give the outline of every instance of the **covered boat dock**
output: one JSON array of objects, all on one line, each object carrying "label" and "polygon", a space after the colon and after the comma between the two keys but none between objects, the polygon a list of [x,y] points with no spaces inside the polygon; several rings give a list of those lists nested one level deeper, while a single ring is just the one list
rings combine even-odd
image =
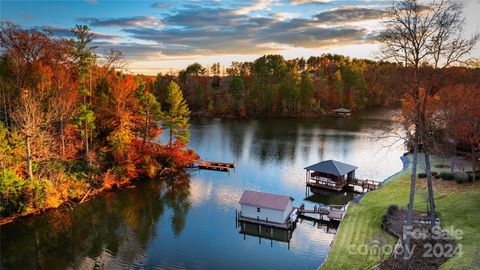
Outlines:
[{"label": "covered boat dock", "polygon": [[377,189],[379,185],[378,182],[370,180],[363,180],[355,178],[355,172],[358,167],[334,160],[327,160],[309,166],[304,168],[306,171],[306,187],[322,188],[339,191],[343,190],[345,186],[360,187],[363,191]]}]

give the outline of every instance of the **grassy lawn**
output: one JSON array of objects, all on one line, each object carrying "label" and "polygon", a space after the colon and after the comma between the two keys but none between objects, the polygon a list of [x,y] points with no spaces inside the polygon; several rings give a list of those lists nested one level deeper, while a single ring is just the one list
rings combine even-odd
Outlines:
[{"label": "grassy lawn", "polygon": [[[410,182],[410,168],[408,168],[379,189],[368,193],[358,204],[351,204],[345,217],[340,226],[327,260],[323,265],[321,269],[370,269],[379,263],[390,255],[390,250],[383,252],[373,248],[368,249],[364,247],[381,246],[388,244],[394,245],[398,240],[385,232],[380,227],[381,218],[389,205],[396,204],[405,209],[408,201]],[[456,229],[464,230],[463,239],[457,241],[462,245],[463,254],[455,256],[442,265],[441,269],[480,269],[480,212],[480,181],[460,185],[452,181],[434,180],[434,187],[437,211],[440,215],[442,228],[447,228],[454,225]],[[427,194],[426,179],[418,179],[416,188],[415,209],[425,211]],[[433,158],[432,164],[441,164],[439,159]],[[423,162],[419,162],[419,171],[423,172]],[[433,170],[440,172],[442,169],[433,168]]]}]

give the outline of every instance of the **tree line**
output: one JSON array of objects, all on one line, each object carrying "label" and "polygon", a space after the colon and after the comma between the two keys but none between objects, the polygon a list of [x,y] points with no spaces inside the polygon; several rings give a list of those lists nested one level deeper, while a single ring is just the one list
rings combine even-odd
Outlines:
[{"label": "tree line", "polygon": [[163,101],[162,95],[171,79],[176,80],[181,85],[188,103],[193,112],[200,115],[244,117],[259,117],[301,115],[319,115],[327,113],[331,109],[345,107],[351,109],[361,109],[369,107],[386,106],[399,103],[402,92],[397,83],[399,79],[396,71],[400,68],[399,64],[389,62],[350,58],[341,55],[323,54],[324,55],[286,60],[282,55],[265,55],[252,62],[232,62],[231,66],[222,69],[219,63],[214,64],[208,69],[196,62],[175,74],[158,74],[152,86],[153,92]]},{"label": "tree line", "polygon": [[[96,54],[92,45],[93,34],[87,26],[78,25],[72,29],[73,39],[55,37],[46,32],[22,29],[7,22],[0,25],[0,44],[2,48],[0,59],[0,83],[1,95],[0,152],[0,217],[28,214],[42,209],[56,207],[64,203],[70,204],[82,201],[88,196],[100,191],[125,185],[134,179],[157,177],[192,164],[199,157],[190,149],[184,149],[189,140],[188,123],[190,112],[178,85],[172,81],[167,85],[163,107],[153,94],[149,77],[128,74],[122,70],[124,61],[120,51],[111,50],[100,56]],[[169,140],[163,143],[158,139],[164,128],[169,130]]]}]

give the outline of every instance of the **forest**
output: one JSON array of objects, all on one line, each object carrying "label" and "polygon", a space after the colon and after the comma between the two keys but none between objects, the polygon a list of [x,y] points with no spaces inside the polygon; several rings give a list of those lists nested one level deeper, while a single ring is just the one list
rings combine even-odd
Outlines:
[{"label": "forest", "polygon": [[361,59],[353,59],[340,55],[324,54],[320,56],[312,56],[307,59],[299,58],[287,60],[281,55],[265,55],[252,62],[234,62],[228,67],[221,67],[218,62],[207,68],[195,62],[176,74],[158,74],[152,86],[154,94],[162,100],[166,88],[170,80],[176,80],[181,85],[188,103],[194,114],[212,116],[245,117],[306,116],[324,115],[331,109],[342,107],[356,110],[371,107],[398,105],[402,92],[395,83],[399,78],[395,78],[399,65],[394,63]]},{"label": "forest", "polygon": [[[131,184],[133,180],[148,179],[170,174],[192,164],[198,157],[194,151],[185,147],[189,140],[188,123],[190,112],[178,85],[173,81],[167,86],[163,108],[152,92],[151,85],[145,77],[122,72],[118,67],[122,60],[120,52],[112,51],[101,59],[94,51],[95,47],[91,45],[93,35],[88,27],[79,25],[71,29],[75,37],[69,40],[53,36],[48,33],[21,29],[10,23],[2,23],[0,33],[2,52],[0,60],[0,80],[2,104],[2,121],[0,125],[0,198],[0,217],[5,218],[34,213],[64,204],[72,206],[99,192]],[[158,138],[165,128],[168,132],[168,141],[163,142]]]}]

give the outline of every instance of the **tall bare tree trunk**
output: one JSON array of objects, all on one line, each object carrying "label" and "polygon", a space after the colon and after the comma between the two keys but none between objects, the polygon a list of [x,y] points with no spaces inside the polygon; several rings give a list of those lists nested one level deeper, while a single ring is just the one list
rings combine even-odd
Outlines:
[{"label": "tall bare tree trunk", "polygon": [[85,157],[87,162],[90,163],[89,154],[89,139],[88,132],[87,123],[85,123]]},{"label": "tall bare tree trunk", "polygon": [[433,188],[431,171],[430,156],[427,150],[425,153],[425,168],[427,176],[428,197],[429,210],[429,214],[431,222],[431,227],[435,226],[436,215],[435,214],[435,206]]},{"label": "tall bare tree trunk", "polygon": [[475,147],[474,143],[471,143],[471,147],[472,163],[472,177],[473,177],[472,181],[474,182],[476,179],[476,156]]},{"label": "tall bare tree trunk", "polygon": [[61,134],[62,150],[62,157],[65,157],[65,143],[64,128],[63,113],[60,118],[60,130]]},{"label": "tall bare tree trunk", "polygon": [[450,172],[453,173],[455,164],[456,162],[457,145],[458,144],[455,144],[455,147],[452,160],[451,163],[451,167]]},{"label": "tall bare tree trunk", "polygon": [[[402,270],[408,270],[409,260],[411,255],[410,252],[410,243],[411,235],[413,227],[413,210],[414,198],[416,182],[417,166],[418,154],[418,138],[414,138],[414,148],[412,165],[412,169],[410,191],[409,200],[407,214],[407,222],[404,227],[403,234],[404,239],[403,243],[404,253]],[[414,136],[417,137],[417,135]]]},{"label": "tall bare tree trunk", "polygon": [[403,247],[404,249],[403,254],[402,269],[407,270],[408,268],[411,255],[410,252],[410,243],[413,226],[413,215],[414,199],[416,183],[417,172],[418,154],[418,144],[420,136],[420,115],[419,92],[419,84],[417,75],[417,71],[415,71],[414,76],[416,82],[414,95],[415,105],[415,126],[413,142],[414,149],[413,156],[410,191],[407,212],[407,221],[405,225],[403,231]]},{"label": "tall bare tree trunk", "polygon": [[25,135],[25,141],[26,159],[27,167],[28,179],[32,180],[33,178],[32,166],[31,159],[31,152],[29,136],[27,135]]},{"label": "tall bare tree trunk", "polygon": [[3,93],[2,95],[4,111],[4,118],[5,126],[8,130],[9,125],[8,120],[8,111],[6,103],[6,96],[5,98],[6,92],[5,94],[5,89],[3,89]]}]

